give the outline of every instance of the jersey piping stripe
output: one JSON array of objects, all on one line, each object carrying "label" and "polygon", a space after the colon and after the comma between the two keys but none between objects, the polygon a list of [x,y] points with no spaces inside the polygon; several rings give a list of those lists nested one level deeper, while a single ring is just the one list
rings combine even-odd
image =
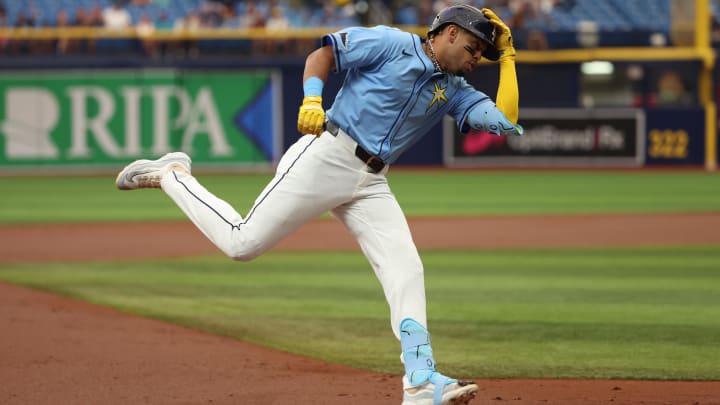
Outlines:
[{"label": "jersey piping stripe", "polygon": [[294,165],[306,151],[319,137],[314,137],[305,147],[292,162],[288,168],[275,183],[268,192],[263,195],[262,199],[255,204],[250,212],[243,222],[236,225],[224,217],[208,203],[199,197],[189,189],[189,187],[178,178],[174,171],[172,172],[175,179],[187,192],[213,212],[224,222],[234,228],[239,230],[241,225],[248,223],[256,208],[262,204],[270,193],[271,193],[290,171]]},{"label": "jersey piping stripe", "polygon": [[[392,136],[389,142],[390,145],[394,137],[393,130],[397,125],[399,120],[409,103],[413,97],[413,94],[411,94],[406,101],[392,125],[390,130],[380,144],[378,155],[379,158],[385,160],[388,158],[382,155],[383,151],[383,147],[388,138]],[[414,50],[417,57],[422,61],[417,46],[414,34],[408,33],[411,37],[413,44]],[[427,67],[423,61],[424,71],[423,69],[423,74],[418,77],[415,82],[413,86],[413,93],[417,86],[418,82],[424,77],[427,72]]]},{"label": "jersey piping stripe", "polygon": [[[332,45],[335,56],[335,62],[336,66],[335,68],[335,72],[340,72],[343,70],[341,65],[340,58],[340,54],[338,50],[338,45],[335,39],[332,34],[330,34],[323,37],[322,42],[322,46],[328,45]],[[328,43],[327,39],[328,39],[332,42]]]},{"label": "jersey piping stripe", "polygon": [[236,226],[239,230],[240,225],[245,224],[250,220],[257,207],[263,203],[267,197],[277,186],[285,177],[290,171],[294,165],[307,150],[319,137],[315,135],[311,140],[303,149],[293,161],[289,166],[287,170],[283,173],[281,177],[262,198],[258,203],[253,206],[250,212],[245,220],[241,223]]}]

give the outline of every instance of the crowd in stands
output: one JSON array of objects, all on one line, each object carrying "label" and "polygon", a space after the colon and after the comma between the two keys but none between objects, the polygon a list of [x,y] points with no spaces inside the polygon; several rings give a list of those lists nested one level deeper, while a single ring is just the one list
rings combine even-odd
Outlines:
[{"label": "crowd in stands", "polygon": [[[492,8],[510,25],[515,34],[517,48],[544,49],[553,46],[548,43],[549,33],[556,31],[576,31],[580,21],[590,20],[600,29],[627,31],[635,29],[650,31],[667,31],[669,26],[670,0],[471,0],[467,1],[433,0],[281,0],[258,1],[254,0],[0,0],[0,27],[18,28],[57,27],[102,27],[115,30],[134,30],[141,39],[162,31],[191,31],[206,28],[232,29],[261,28],[268,30],[281,30],[289,28],[323,27],[334,28],[356,25],[428,26],[438,11],[449,5],[460,3]],[[23,40],[0,38],[0,51],[7,53],[32,53],[55,52],[62,54],[88,52],[96,52],[99,42],[94,39]],[[253,40],[248,49],[252,52],[307,52],[306,48],[288,40]],[[156,56],[176,44],[147,40],[138,42],[148,55]],[[197,52],[197,46],[176,40],[185,51]]]}]

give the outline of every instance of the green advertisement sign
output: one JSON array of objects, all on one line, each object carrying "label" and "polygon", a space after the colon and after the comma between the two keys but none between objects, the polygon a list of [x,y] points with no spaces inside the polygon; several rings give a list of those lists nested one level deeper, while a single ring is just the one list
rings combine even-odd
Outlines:
[{"label": "green advertisement sign", "polygon": [[0,74],[0,156],[0,169],[57,167],[62,168],[117,166],[138,158],[155,158],[171,151],[184,151],[192,157],[195,165],[222,167],[266,165],[275,161],[280,140],[279,126],[273,125],[277,102],[274,98],[272,73],[266,71],[232,72],[190,72],[175,70],[124,70],[113,72],[83,71],[48,71],[25,73]]}]

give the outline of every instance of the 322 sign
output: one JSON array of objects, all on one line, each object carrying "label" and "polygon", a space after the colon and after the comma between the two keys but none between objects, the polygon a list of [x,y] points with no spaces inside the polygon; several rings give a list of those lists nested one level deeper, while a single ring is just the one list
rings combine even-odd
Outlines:
[{"label": "322 sign", "polygon": [[648,132],[648,139],[649,143],[647,152],[650,157],[656,159],[684,159],[688,157],[689,139],[688,132],[682,129],[674,130],[667,129],[663,130],[658,129],[654,129]]},{"label": "322 sign", "polygon": [[706,113],[703,108],[657,108],[646,110],[645,141],[645,164],[650,165],[696,165],[703,164],[705,156],[705,146],[706,130],[705,125]]}]

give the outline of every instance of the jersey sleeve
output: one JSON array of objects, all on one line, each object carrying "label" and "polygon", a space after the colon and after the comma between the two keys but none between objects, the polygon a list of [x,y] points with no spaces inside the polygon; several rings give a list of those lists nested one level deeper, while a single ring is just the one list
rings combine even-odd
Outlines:
[{"label": "jersey sleeve", "polygon": [[462,132],[467,132],[470,127],[479,130],[484,131],[496,135],[511,135],[522,136],[524,131],[521,125],[512,123],[496,106],[489,98],[487,101],[479,103],[471,109],[467,117],[466,123],[468,128]]},{"label": "jersey sleeve", "polygon": [[352,27],[330,34],[323,36],[321,43],[322,46],[331,45],[333,48],[336,68],[335,72],[341,72],[353,68],[359,68],[374,65],[380,63],[388,52],[388,44],[392,42],[387,40],[388,30],[379,26],[374,28],[356,27]]},{"label": "jersey sleeve", "polygon": [[499,110],[494,102],[484,93],[475,89],[463,79],[459,79],[459,90],[456,105],[451,109],[450,114],[455,120],[461,133],[466,133],[472,128],[478,130],[488,132],[497,135],[523,135],[523,129],[520,125],[514,124]]}]

